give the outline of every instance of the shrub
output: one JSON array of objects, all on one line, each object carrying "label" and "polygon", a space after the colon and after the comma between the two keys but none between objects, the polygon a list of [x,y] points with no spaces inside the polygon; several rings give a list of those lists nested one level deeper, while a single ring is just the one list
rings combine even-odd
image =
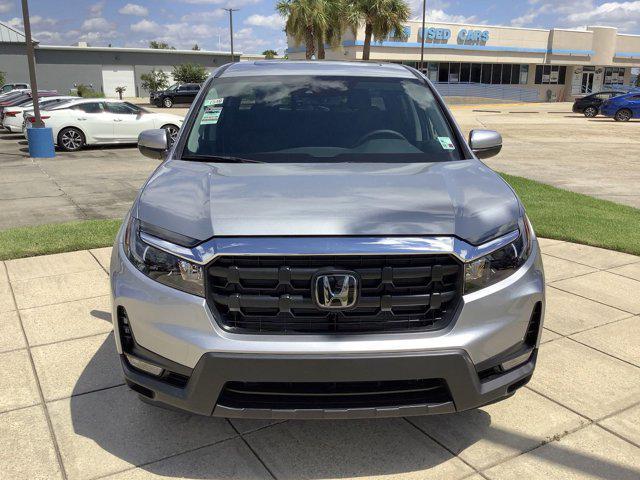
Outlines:
[{"label": "shrub", "polygon": [[187,63],[179,65],[173,67],[173,77],[177,83],[203,83],[206,79],[208,75],[203,65]]},{"label": "shrub", "polygon": [[77,84],[76,88],[78,96],[85,98],[104,98],[104,93],[94,91],[90,86],[82,84]]},{"label": "shrub", "polygon": [[5,83],[6,75],[5,77],[5,72],[0,71],[0,86],[4,85]]},{"label": "shrub", "polygon": [[164,90],[169,86],[169,78],[167,74],[161,69],[157,71],[153,68],[152,71],[141,75],[141,87],[149,92],[155,92],[159,91]]}]

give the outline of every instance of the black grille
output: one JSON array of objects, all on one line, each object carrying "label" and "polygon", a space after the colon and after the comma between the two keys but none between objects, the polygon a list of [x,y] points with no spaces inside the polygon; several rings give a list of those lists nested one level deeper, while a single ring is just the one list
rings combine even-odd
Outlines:
[{"label": "black grille", "polygon": [[[403,255],[361,256],[231,256],[218,258],[208,267],[207,284],[207,299],[223,328],[240,333],[274,333],[285,334],[395,332],[434,330],[444,328],[451,319],[461,295],[462,267],[453,256],[445,255],[408,256]],[[330,311],[319,309],[312,299],[312,279],[317,272],[355,271],[361,280],[361,293],[355,308],[342,311]]]},{"label": "black grille", "polygon": [[333,409],[356,408],[378,408],[445,403],[452,400],[445,381],[441,379],[427,379],[423,380],[360,382],[277,383],[273,382],[227,382],[218,400],[218,405],[233,408],[264,409],[278,410],[287,409]]}]

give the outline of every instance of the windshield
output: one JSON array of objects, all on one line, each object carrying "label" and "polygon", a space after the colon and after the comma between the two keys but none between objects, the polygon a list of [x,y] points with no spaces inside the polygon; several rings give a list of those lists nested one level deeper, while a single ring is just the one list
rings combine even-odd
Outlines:
[{"label": "windshield", "polygon": [[232,157],[269,162],[321,162],[332,161],[401,162],[425,162],[458,160],[462,157],[460,148],[437,102],[429,89],[417,79],[357,77],[282,76],[278,77],[217,78],[209,87],[204,100],[197,113],[182,158],[204,160],[208,157]]},{"label": "windshield", "polygon": [[175,84],[174,84],[167,88],[167,91],[172,91],[176,90],[179,86],[179,84],[177,83]]}]

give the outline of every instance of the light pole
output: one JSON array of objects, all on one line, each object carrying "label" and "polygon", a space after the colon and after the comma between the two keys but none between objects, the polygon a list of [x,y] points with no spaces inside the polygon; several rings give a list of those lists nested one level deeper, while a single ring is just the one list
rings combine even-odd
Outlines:
[{"label": "light pole", "polygon": [[233,62],[235,61],[234,56],[233,35],[233,13],[234,11],[238,11],[238,9],[228,8],[223,8],[223,10],[225,10],[230,13],[229,14],[229,19],[230,37],[230,41],[231,61]]},{"label": "light pole", "polygon": [[44,124],[42,121],[40,112],[38,94],[37,82],[35,68],[35,56],[33,43],[31,35],[31,31],[28,4],[27,0],[22,0],[23,20],[25,35],[27,54],[28,65],[34,111],[35,121],[32,126],[35,128],[43,128]]},{"label": "light pole", "polygon": [[421,46],[420,67],[420,71],[423,72],[424,68],[424,54],[425,32],[426,10],[426,0],[423,0],[422,19],[421,42]]},{"label": "light pole", "polygon": [[27,0],[22,0],[23,20],[25,31],[25,39],[33,105],[34,111],[34,122],[32,128],[27,128],[26,133],[30,157],[35,158],[55,158],[55,152],[52,129],[44,125],[41,116],[39,103],[34,48],[31,32],[28,5]]}]

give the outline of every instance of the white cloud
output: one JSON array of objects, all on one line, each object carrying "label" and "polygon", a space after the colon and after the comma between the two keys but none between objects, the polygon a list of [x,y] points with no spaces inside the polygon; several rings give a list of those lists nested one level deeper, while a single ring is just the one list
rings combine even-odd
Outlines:
[{"label": "white cloud", "polygon": [[449,14],[444,11],[445,10],[437,9],[435,10],[429,10],[427,13],[427,21],[447,23],[480,23],[476,16],[469,16],[469,17],[461,15]]},{"label": "white cloud", "polygon": [[511,26],[517,27],[521,27],[531,25],[534,20],[541,14],[540,10],[531,10],[526,13],[522,15],[511,20]]},{"label": "white cloud", "polygon": [[117,27],[115,24],[106,20],[105,18],[101,17],[97,17],[95,18],[91,18],[86,20],[82,23],[81,30],[86,31],[103,32],[113,30]]},{"label": "white cloud", "polygon": [[160,25],[153,21],[145,20],[147,19],[143,19],[138,22],[130,26],[131,30],[136,32],[153,33],[162,31]]},{"label": "white cloud", "polygon": [[105,4],[105,2],[106,1],[102,0],[98,2],[89,6],[89,13],[91,17],[98,17],[102,16],[103,11]]},{"label": "white cloud", "polygon": [[267,16],[256,14],[252,15],[245,19],[244,23],[248,25],[270,28],[276,30],[281,30],[284,28],[285,20],[283,17],[276,13]]},{"label": "white cloud", "polygon": [[4,23],[9,26],[13,28],[23,29],[22,28],[23,22],[21,18],[15,17],[3,22]]},{"label": "white cloud", "polygon": [[15,5],[13,1],[9,0],[0,0],[0,13],[5,14],[3,13],[7,13],[11,11],[15,8]]},{"label": "white cloud", "polygon": [[200,5],[218,5],[225,8],[239,8],[244,6],[249,5],[260,3],[261,0],[182,0],[184,3]]},{"label": "white cloud", "polygon": [[149,12],[148,8],[137,4],[129,3],[124,6],[118,10],[119,13],[124,15],[147,16]]},{"label": "white cloud", "polygon": [[640,22],[640,1],[632,1],[628,2],[607,2],[592,9],[572,13],[567,16],[568,21],[575,24],[594,23],[613,25],[631,22]]},{"label": "white cloud", "polygon": [[216,10],[201,12],[195,12],[182,16],[181,19],[182,22],[199,22],[215,20],[222,18],[227,16],[227,12],[222,9],[216,9]]}]

